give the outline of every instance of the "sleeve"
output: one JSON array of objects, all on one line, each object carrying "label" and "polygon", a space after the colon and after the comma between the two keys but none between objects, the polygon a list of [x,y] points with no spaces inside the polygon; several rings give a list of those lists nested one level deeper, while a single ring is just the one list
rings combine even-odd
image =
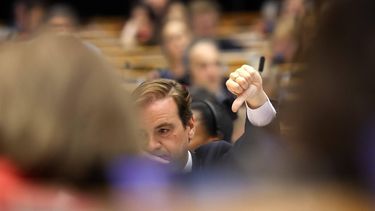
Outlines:
[{"label": "sleeve", "polygon": [[264,126],[268,125],[274,119],[276,115],[276,111],[268,98],[267,102],[258,108],[254,109],[252,109],[246,104],[247,113],[247,117],[250,122],[255,126],[261,127]]}]

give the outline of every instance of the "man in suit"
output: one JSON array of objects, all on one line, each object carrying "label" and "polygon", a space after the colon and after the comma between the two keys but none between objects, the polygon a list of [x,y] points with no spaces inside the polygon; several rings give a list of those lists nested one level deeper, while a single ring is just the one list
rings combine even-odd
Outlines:
[{"label": "man in suit", "polygon": [[[195,131],[195,121],[190,107],[191,101],[191,96],[186,88],[173,80],[160,79],[154,81],[146,82],[142,84],[134,91],[133,95],[140,110],[141,123],[142,133],[147,140],[147,144],[145,150],[150,157],[155,160],[168,165],[179,171],[188,172],[203,169],[223,160],[234,147],[227,143],[221,142],[210,143],[199,148],[194,152],[189,152],[188,147],[189,141],[193,138]],[[228,90],[237,96],[232,108],[235,113],[243,103],[246,102],[248,122],[252,125],[258,127],[266,126],[275,118],[276,112],[264,91],[262,85],[262,79],[259,73],[255,69],[250,66],[245,65],[232,73],[226,83]],[[251,127],[247,127],[243,137],[247,137],[246,133],[248,133]]]}]

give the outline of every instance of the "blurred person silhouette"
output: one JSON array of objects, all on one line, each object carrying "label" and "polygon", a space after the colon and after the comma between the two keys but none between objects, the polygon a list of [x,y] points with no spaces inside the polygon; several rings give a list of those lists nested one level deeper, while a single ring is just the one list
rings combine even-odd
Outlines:
[{"label": "blurred person silhouette", "polygon": [[198,88],[194,88],[189,90],[192,96],[192,102],[191,107],[194,117],[196,130],[193,138],[189,143],[189,149],[193,151],[199,147],[210,142],[223,140],[231,143],[233,130],[233,122],[230,117],[223,109],[212,94],[207,91],[203,89]]},{"label": "blurred person silhouette", "polygon": [[[73,8],[68,5],[64,4],[55,4],[48,8],[46,16],[44,20],[44,24],[45,28],[39,33],[45,33],[46,30],[49,33],[54,33],[62,35],[69,35],[76,36],[80,26],[80,21],[78,16]],[[83,44],[91,50],[101,55],[101,50],[96,46],[92,43],[84,40],[81,40]]]},{"label": "blurred person silhouette", "polygon": [[151,8],[155,15],[159,18],[163,17],[168,9],[169,5],[171,1],[169,0],[143,0],[143,2]]},{"label": "blurred person silhouette", "polygon": [[220,38],[218,36],[218,27],[220,16],[220,8],[217,2],[213,0],[194,0],[189,3],[189,14],[192,26],[193,33],[196,38],[205,38],[212,39],[217,41],[218,47],[222,50],[237,50],[243,48],[233,41],[228,39]]},{"label": "blurred person silhouette", "polygon": [[189,22],[188,10],[186,6],[183,2],[177,1],[171,1],[168,7],[163,21],[175,20],[179,20],[183,21],[187,23]]},{"label": "blurred person silhouette", "polygon": [[366,0],[353,1],[344,0],[340,1],[318,2],[320,6],[317,15],[317,23],[314,29],[314,36],[310,41],[309,47],[301,57],[305,64],[302,73],[296,78],[304,81],[297,87],[299,99],[288,106],[286,115],[292,116],[293,127],[297,128],[297,138],[294,142],[300,150],[298,160],[304,160],[302,167],[308,165],[308,169],[301,167],[310,175],[318,175],[320,180],[327,180],[332,183],[338,183],[375,193],[374,154],[374,93],[375,89],[373,81],[375,64],[373,56],[374,46],[374,17],[375,2]]},{"label": "blurred person silhouette", "polygon": [[57,4],[52,6],[51,6],[48,11],[46,16],[45,21],[48,27],[53,31],[58,33],[62,33],[71,34],[75,33],[79,26],[79,21],[78,17],[73,9],[67,5],[61,4]]},{"label": "blurred person silhouette", "polygon": [[179,20],[168,20],[163,26],[161,31],[162,33],[162,40],[161,38],[163,52],[168,62],[168,68],[159,70],[152,72],[149,76],[150,79],[160,78],[173,79],[183,84],[188,84],[188,81],[184,64],[184,54],[187,48],[191,41],[192,37],[190,29],[186,22]]},{"label": "blurred person silhouette", "polygon": [[281,2],[277,0],[266,0],[262,5],[260,12],[261,12],[261,17],[257,22],[255,30],[259,33],[261,37],[265,37],[266,38],[274,32],[279,15],[280,8]]},{"label": "blurred person silhouette", "polygon": [[231,107],[235,97],[225,86],[224,68],[220,61],[220,51],[217,46],[215,41],[208,39],[197,39],[190,44],[186,51],[185,58],[185,67],[187,71],[189,82],[190,87],[197,87],[205,89],[214,95],[216,99],[223,107],[228,114],[233,120],[237,118],[236,114],[232,112]]},{"label": "blurred person silhouette", "polygon": [[144,3],[138,3],[133,6],[130,18],[126,22],[123,28],[120,36],[120,40],[124,48],[130,50],[140,46],[151,45],[156,45],[156,38],[157,34],[156,30],[157,21],[156,19],[157,17],[153,10],[150,7],[150,6]]},{"label": "blurred person silhouette", "polygon": [[298,27],[301,23],[304,16],[305,18],[306,11],[311,9],[309,1],[303,0],[285,0],[281,6],[281,11],[272,36],[272,44],[273,60],[272,62],[276,64],[292,62],[295,54],[298,48],[298,41],[296,37],[296,33],[298,33]]},{"label": "blurred person silhouette", "polygon": [[41,27],[45,14],[45,6],[42,1],[29,1],[21,0],[15,2],[13,8],[14,22],[10,29],[9,33],[7,37],[8,40],[24,40],[29,39],[32,34]]},{"label": "blurred person silhouette", "polygon": [[128,102],[128,96],[121,85],[120,81],[112,74],[109,67],[101,57],[89,50],[77,39],[69,36],[42,35],[26,42],[9,43],[0,50],[0,183],[1,190],[0,197],[0,210],[24,209],[28,210],[51,209],[74,210],[99,209],[110,186],[106,176],[107,167],[115,160],[121,157],[134,155],[138,154],[141,143],[137,138],[134,120],[130,112],[132,106]]}]

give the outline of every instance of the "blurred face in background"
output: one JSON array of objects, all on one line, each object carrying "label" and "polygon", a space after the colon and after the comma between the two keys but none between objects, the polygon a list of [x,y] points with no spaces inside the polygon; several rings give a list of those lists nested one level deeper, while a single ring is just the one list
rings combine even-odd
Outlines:
[{"label": "blurred face in background", "polygon": [[195,86],[207,89],[210,92],[217,95],[220,91],[223,74],[222,73],[222,68],[221,68],[219,51],[215,44],[211,42],[201,42],[194,45],[190,50],[189,58],[190,70],[192,85]]},{"label": "blurred face in background", "polygon": [[42,24],[44,16],[45,16],[45,12],[44,8],[40,5],[36,5],[30,9],[29,16],[29,23],[30,31],[34,31],[35,30]]},{"label": "blurred face in background", "polygon": [[67,16],[53,16],[55,17],[51,17],[48,21],[48,26],[54,31],[58,33],[72,33],[74,32],[76,27],[75,25],[75,21],[71,18]]},{"label": "blurred face in background", "polygon": [[191,35],[189,30],[188,27],[185,22],[180,21],[176,20],[171,20],[173,21],[168,21],[165,25],[163,31],[163,41],[166,54],[169,59],[170,60],[178,62],[182,62],[184,52],[191,40]]},{"label": "blurred face in background", "polygon": [[137,26],[137,32],[136,36],[139,43],[145,43],[152,39],[154,32],[154,24],[150,17],[146,8],[142,6],[138,6],[133,10],[132,14],[132,18],[135,22]]},{"label": "blurred face in background", "polygon": [[192,25],[194,34],[198,37],[209,37],[213,38],[216,36],[216,32],[218,21],[219,16],[217,12],[215,11],[208,11],[204,13],[202,12],[194,14],[193,13],[192,21]]},{"label": "blurred face in background", "polygon": [[14,14],[15,24],[18,29],[18,30],[22,31],[26,30],[27,24],[28,15],[27,6],[22,2],[17,2],[14,7]]}]

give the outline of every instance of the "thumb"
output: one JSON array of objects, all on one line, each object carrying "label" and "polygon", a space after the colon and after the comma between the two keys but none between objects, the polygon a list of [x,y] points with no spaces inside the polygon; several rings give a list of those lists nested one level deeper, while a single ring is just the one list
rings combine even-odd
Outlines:
[{"label": "thumb", "polygon": [[234,113],[238,112],[239,109],[249,96],[250,96],[254,95],[257,90],[257,87],[253,85],[249,85],[251,86],[235,99],[232,105],[232,110]]}]

